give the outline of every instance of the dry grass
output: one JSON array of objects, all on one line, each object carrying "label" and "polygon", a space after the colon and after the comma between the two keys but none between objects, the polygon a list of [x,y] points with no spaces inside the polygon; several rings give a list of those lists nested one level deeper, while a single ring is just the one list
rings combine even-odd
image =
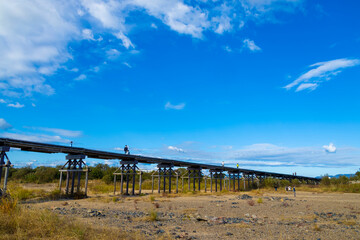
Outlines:
[{"label": "dry grass", "polygon": [[143,239],[139,234],[129,235],[118,230],[119,229],[107,228],[98,228],[78,222],[73,219],[61,217],[47,210],[33,210],[22,208],[17,205],[17,201],[11,198],[2,198],[0,206],[0,238],[3,239]]},{"label": "dry grass", "polygon": [[257,203],[261,204],[262,202],[263,204],[263,199],[262,198],[258,198],[257,201]]},{"label": "dry grass", "polygon": [[313,230],[316,231],[321,231],[321,228],[316,224],[314,224]]}]

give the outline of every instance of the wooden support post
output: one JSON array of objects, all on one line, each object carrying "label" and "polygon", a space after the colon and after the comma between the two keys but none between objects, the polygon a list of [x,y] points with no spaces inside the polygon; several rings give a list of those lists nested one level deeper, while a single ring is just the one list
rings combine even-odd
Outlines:
[{"label": "wooden support post", "polygon": [[182,175],[182,192],[184,192],[184,177]]},{"label": "wooden support post", "polygon": [[133,169],[132,180],[132,195],[135,195],[135,182],[136,178],[135,180],[136,176],[136,165],[133,165]]},{"label": "wooden support post", "polygon": [[141,195],[142,183],[142,171],[140,171],[139,182],[139,195]]},{"label": "wooden support post", "polygon": [[238,191],[240,191],[240,173],[238,173],[237,176],[238,180],[237,178],[238,182]]},{"label": "wooden support post", "polygon": [[235,193],[235,173],[233,173],[233,190]]},{"label": "wooden support post", "polygon": [[190,180],[191,172],[192,171],[188,170],[188,191],[190,191]]},{"label": "wooden support post", "polygon": [[215,173],[215,177],[214,175],[215,179],[215,192],[217,192],[217,186],[218,184],[217,183],[218,173]]},{"label": "wooden support post", "polygon": [[195,187],[196,178],[195,180],[196,175],[196,171],[194,169],[193,174],[193,190],[195,193],[195,189],[196,185]]},{"label": "wooden support post", "polygon": [[243,172],[243,179],[244,191],[246,191],[246,176]]},{"label": "wooden support post", "polygon": [[201,170],[199,170],[198,173],[198,190],[200,193],[201,185],[200,187],[201,181]]},{"label": "wooden support post", "polygon": [[87,196],[87,192],[88,182],[88,177],[89,169],[86,170],[85,183],[85,196]]},{"label": "wooden support post", "polygon": [[160,177],[161,172],[161,168],[159,168],[158,173],[158,192],[160,195],[160,191],[162,190],[160,190],[161,186],[161,175]]},{"label": "wooden support post", "polygon": [[114,196],[116,193],[116,175],[114,175]]},{"label": "wooden support post", "polygon": [[154,187],[154,176],[152,174],[152,193],[153,195]]},{"label": "wooden support post", "polygon": [[62,180],[62,171],[60,171],[60,175],[59,184],[59,190],[61,194]]},{"label": "wooden support post", "polygon": [[220,174],[220,181],[219,179],[220,183],[220,193],[222,190],[222,179],[223,181],[222,171]]},{"label": "wooden support post", "polygon": [[179,176],[177,173],[176,178],[176,193],[178,193],[178,180]]},{"label": "wooden support post", "polygon": [[121,168],[121,187],[120,185],[121,189],[120,190],[122,191],[120,192],[122,196],[123,192],[123,180],[124,168]]},{"label": "wooden support post", "polygon": [[8,175],[9,175],[10,162],[8,160],[5,169],[4,181],[3,192],[5,194],[7,190]]},{"label": "wooden support post", "polygon": [[[65,193],[68,194],[69,192],[69,182],[70,174],[69,176],[70,172],[66,172],[66,180]],[[69,165],[70,167],[70,164]]]},{"label": "wooden support post", "polygon": [[204,180],[205,180],[204,183],[205,187],[204,185],[205,191],[206,194],[207,190],[207,177],[205,177]]},{"label": "wooden support post", "polygon": [[172,176],[172,170],[173,169],[169,168],[169,193],[171,193],[171,189],[172,179],[171,180]]},{"label": "wooden support post", "polygon": [[250,176],[248,174],[248,180],[247,178],[248,184],[247,183],[248,186],[249,191],[251,189],[250,186]]},{"label": "wooden support post", "polygon": [[212,192],[212,187],[213,181],[212,183],[213,179],[213,174],[214,173],[210,172],[210,192]]},{"label": "wooden support post", "polygon": [[129,190],[128,192],[129,188],[129,179],[130,181],[129,177],[129,173],[130,173],[128,168],[130,167],[128,166],[127,165],[126,178],[126,195],[129,195]]},{"label": "wooden support post", "polygon": [[[77,190],[78,195],[80,192],[80,185],[81,175],[81,171],[79,171],[78,173],[78,177]],[[79,166],[79,170],[82,170],[82,164],[80,160]]]},{"label": "wooden support post", "polygon": [[75,194],[74,193],[74,189],[75,179],[75,172],[70,173],[72,174],[71,177],[72,175],[72,179],[71,182],[72,180],[71,185],[71,195]]},{"label": "wooden support post", "polygon": [[163,171],[163,191],[165,194],[166,190],[166,168],[164,168]]}]

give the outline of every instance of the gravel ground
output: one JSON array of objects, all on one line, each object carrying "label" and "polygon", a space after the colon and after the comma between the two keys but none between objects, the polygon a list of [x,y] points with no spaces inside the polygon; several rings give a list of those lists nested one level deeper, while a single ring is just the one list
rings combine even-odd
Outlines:
[{"label": "gravel ground", "polygon": [[[61,215],[99,226],[119,228],[119,231],[136,232],[144,235],[146,239],[166,238],[175,239],[360,239],[360,194],[314,193],[298,192],[296,198],[290,193],[265,193],[258,197],[253,193],[242,193],[222,195],[194,195],[175,197],[153,195],[156,199],[152,202],[149,196],[127,197],[114,197],[109,195],[95,196],[86,199],[76,200],[66,200],[30,203],[25,204],[28,208],[47,209]],[[158,219],[153,221],[156,214]]]}]

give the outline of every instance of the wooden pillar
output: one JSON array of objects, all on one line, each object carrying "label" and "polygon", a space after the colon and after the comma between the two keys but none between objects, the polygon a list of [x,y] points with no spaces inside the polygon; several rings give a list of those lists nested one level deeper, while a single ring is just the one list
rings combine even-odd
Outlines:
[{"label": "wooden pillar", "polygon": [[139,182],[139,195],[141,195],[142,183],[142,171],[140,171]]},{"label": "wooden pillar", "polygon": [[136,165],[134,164],[132,168],[133,171],[132,176],[132,195],[135,195],[135,187],[136,173]]},{"label": "wooden pillar", "polygon": [[198,173],[198,190],[200,193],[201,185],[200,187],[201,181],[201,170],[199,170]]},{"label": "wooden pillar", "polygon": [[154,176],[152,174],[152,194],[154,190]]},{"label": "wooden pillar", "polygon": [[163,191],[165,194],[166,188],[166,168],[164,168],[162,172],[163,174]]},{"label": "wooden pillar", "polygon": [[243,178],[244,192],[246,189],[246,176],[243,172]]},{"label": "wooden pillar", "polygon": [[217,192],[217,182],[218,174],[219,173],[215,172],[215,192]]},{"label": "wooden pillar", "polygon": [[121,194],[123,194],[123,181],[124,167],[122,167],[121,170]]},{"label": "wooden pillar", "polygon": [[80,193],[80,185],[81,175],[82,171],[81,173],[82,169],[82,165],[81,160],[79,164],[79,169],[80,171],[78,173],[78,178],[77,189],[77,193]]},{"label": "wooden pillar", "polygon": [[171,188],[172,178],[171,180],[172,176],[172,170],[170,166],[169,171],[169,193],[171,193]]},{"label": "wooden pillar", "polygon": [[221,171],[220,176],[220,181],[219,179],[220,183],[220,193],[222,190],[222,184],[223,176]]},{"label": "wooden pillar", "polygon": [[233,178],[233,190],[235,193],[235,173],[232,174]]},{"label": "wooden pillar", "polygon": [[213,176],[213,172],[210,172],[210,192],[212,192]]},{"label": "wooden pillar", "polygon": [[128,166],[130,165],[126,166],[126,195],[129,195],[129,181],[130,181],[129,177],[130,171],[129,170],[130,166]]},{"label": "wooden pillar", "polygon": [[86,169],[85,184],[85,196],[87,196],[87,192],[88,182],[88,175],[89,171],[90,170]]},{"label": "wooden pillar", "polygon": [[195,179],[196,175],[196,171],[194,169],[193,172],[193,190],[195,193],[195,188],[196,186],[195,187],[196,177]]},{"label": "wooden pillar", "polygon": [[188,191],[190,191],[190,182],[191,170],[188,170]]},{"label": "wooden pillar", "polygon": [[160,191],[162,190],[160,190],[161,186],[161,178],[160,174],[161,172],[161,168],[159,168],[158,173],[158,192],[160,195]]},{"label": "wooden pillar", "polygon": [[176,178],[176,193],[178,193],[178,180],[179,176],[177,173]]},{"label": "wooden pillar", "polygon": [[59,190],[61,194],[62,180],[62,176],[63,172],[61,171],[60,170],[60,174],[59,185]]},{"label": "wooden pillar", "polygon": [[204,180],[205,194],[207,191],[207,177],[204,178],[205,182]]},{"label": "wooden pillar", "polygon": [[114,196],[116,193],[116,175],[114,175]]},{"label": "wooden pillar", "polygon": [[237,178],[238,182],[238,191],[240,191],[240,173],[238,173],[237,176],[238,180]]}]

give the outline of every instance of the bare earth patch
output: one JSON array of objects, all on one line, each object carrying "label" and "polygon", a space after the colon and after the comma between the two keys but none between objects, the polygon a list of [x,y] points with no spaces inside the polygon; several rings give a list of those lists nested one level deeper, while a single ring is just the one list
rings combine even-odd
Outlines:
[{"label": "bare earth patch", "polygon": [[296,199],[291,193],[259,192],[241,192],[228,194],[197,194],[189,195],[183,194],[178,197],[174,195],[150,195],[131,197],[124,197],[105,194],[93,196],[85,199],[22,203],[29,209],[48,209],[60,215],[76,219],[84,223],[106,228],[116,228],[122,231],[139,234],[147,239],[359,239],[360,233],[360,194],[319,193],[297,192]]}]

